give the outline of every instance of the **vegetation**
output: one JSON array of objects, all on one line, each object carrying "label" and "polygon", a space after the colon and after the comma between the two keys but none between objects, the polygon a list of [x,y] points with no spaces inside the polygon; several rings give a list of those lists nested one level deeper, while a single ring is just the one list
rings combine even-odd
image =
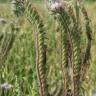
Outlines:
[{"label": "vegetation", "polygon": [[[47,96],[50,94],[53,96],[60,96],[65,93],[65,96],[70,93],[70,94],[74,94],[73,96],[84,95],[83,93],[87,93],[87,96],[92,96],[92,91],[95,90],[96,81],[95,68],[96,70],[95,59],[96,59],[95,54],[95,38],[94,40],[95,34],[95,27],[96,22],[95,17],[95,3],[90,5],[86,4],[87,11],[89,16],[92,20],[92,26],[90,27],[89,24],[89,18],[86,17],[84,19],[85,14],[84,15],[80,14],[77,13],[77,18],[79,18],[78,16],[80,15],[80,19],[76,20],[80,23],[76,23],[75,19],[74,18],[75,16],[71,9],[63,14],[62,13],[58,13],[57,9],[54,13],[54,10],[50,10],[52,15],[48,14],[48,10],[42,6],[45,3],[39,3],[35,2],[31,4],[28,0],[23,0],[26,2],[18,2],[20,3],[13,2],[13,9],[9,8],[10,4],[2,4],[1,3],[0,8],[2,11],[0,11],[0,17],[4,18],[7,23],[1,24],[0,25],[0,63],[1,67],[0,72],[0,95],[5,96],[40,96]],[[92,50],[92,60],[90,70],[86,70],[86,67],[88,67],[90,63],[88,62],[90,57],[90,48],[89,48],[84,45],[87,45],[86,41],[87,39],[85,32],[89,33],[89,35],[87,34],[89,37],[91,32],[90,28],[92,27],[94,31]],[[71,60],[73,61],[75,65],[74,65],[73,69],[75,73],[72,73],[75,75],[68,76],[70,75],[69,70],[71,70],[66,68],[70,68],[68,64],[71,64]],[[81,64],[81,59],[85,61],[86,62],[83,62],[88,64],[88,66],[83,65],[79,65]],[[69,38],[69,41],[72,40],[72,44],[73,48],[68,46],[71,46],[69,42],[68,43],[67,38]],[[74,57],[76,54],[76,58],[71,58],[72,51],[74,51]],[[76,33],[79,28],[80,33],[82,30],[84,34]],[[90,37],[88,38],[89,42],[88,45],[90,45]],[[80,48],[82,49],[83,55],[80,52]],[[12,9],[15,14],[11,13]],[[84,68],[82,72],[80,71],[83,67]],[[72,82],[70,77],[74,78],[73,79]],[[84,82],[79,81],[84,79]],[[72,35],[68,35],[68,32],[70,33]],[[71,38],[67,37],[67,36],[72,36]],[[88,71],[86,75],[85,71]],[[82,10],[85,13],[87,12],[83,10]],[[71,88],[71,83],[72,85],[72,91]],[[73,27],[73,31],[70,31],[72,29]],[[77,77],[79,77],[80,75],[81,79]],[[83,21],[85,20],[85,24]],[[68,27],[70,30],[68,31]],[[83,75],[81,74],[83,71]],[[63,79],[64,77],[64,81],[63,83]],[[64,83],[64,87],[63,89],[63,85]],[[80,57],[85,56],[82,58]],[[16,9],[14,9],[15,6]],[[87,18],[88,21],[86,21]],[[63,9],[62,12],[64,11]],[[47,60],[46,58],[47,55]],[[35,58],[38,57],[37,59]],[[82,78],[84,77],[85,79]],[[81,92],[82,94],[80,95]]]}]

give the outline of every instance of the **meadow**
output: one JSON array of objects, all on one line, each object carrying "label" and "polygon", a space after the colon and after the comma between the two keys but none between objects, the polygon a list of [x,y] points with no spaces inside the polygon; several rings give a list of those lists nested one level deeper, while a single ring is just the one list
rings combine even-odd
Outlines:
[{"label": "meadow", "polygon": [[[19,19],[20,23],[17,25],[19,28],[19,32],[16,33],[16,36],[12,47],[9,53],[8,54],[6,59],[4,63],[0,62],[0,96],[1,96],[2,92],[2,90],[1,85],[7,83],[13,87],[10,90],[6,91],[4,96],[38,96],[39,92],[38,87],[38,81],[36,73],[36,61],[35,56],[34,35],[34,31],[38,31],[34,28],[34,26],[29,24],[29,23],[24,17],[17,19],[15,15],[12,12],[11,7],[9,2],[7,3],[0,3],[0,18],[4,18],[7,22],[18,22]],[[49,90],[53,89],[55,88],[54,83],[60,79],[61,77],[59,73],[58,75],[58,70],[60,70],[60,66],[58,66],[59,60],[60,58],[57,53],[59,52],[59,45],[56,43],[60,41],[59,40],[58,33],[55,33],[56,29],[57,31],[55,23],[53,19],[48,13],[48,11],[44,6],[43,2],[37,1],[36,3],[34,0],[34,7],[35,5],[37,9],[40,14],[42,14],[41,17],[43,20],[45,24],[45,26],[47,30],[47,40],[46,38],[47,44],[47,52],[48,58],[47,63],[47,67],[49,67],[48,74],[48,78],[47,80],[50,85]],[[90,2],[92,3],[86,2],[85,5],[89,16],[92,22],[91,21],[91,26],[93,31],[92,35],[93,39],[92,41],[91,58],[91,64],[90,68],[86,77],[86,81],[84,82],[84,86],[86,90],[87,94],[86,96],[94,96],[92,95],[95,91],[96,93],[96,2]],[[9,28],[8,30],[8,24],[0,24],[0,35],[3,35],[1,34],[10,30]],[[0,48],[2,47],[1,44],[2,44],[0,41]],[[1,52],[2,52],[1,48],[0,51]],[[10,39],[10,34],[9,37]],[[0,60],[2,59],[1,57]]]}]

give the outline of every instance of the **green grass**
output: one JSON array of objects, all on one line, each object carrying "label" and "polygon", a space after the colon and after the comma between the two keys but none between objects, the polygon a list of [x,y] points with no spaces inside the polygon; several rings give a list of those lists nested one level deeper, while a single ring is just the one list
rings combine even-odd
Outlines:
[{"label": "green grass", "polygon": [[[13,85],[13,86],[12,90],[8,90],[10,91],[8,96],[14,96],[12,95],[21,96],[38,96],[38,90],[36,72],[35,54],[34,37],[34,26],[31,26],[23,17],[20,25],[21,29],[19,33],[18,33],[14,43],[13,47],[8,55],[8,57],[5,63],[1,65],[5,66],[1,68],[0,69],[0,85],[6,82]],[[56,74],[57,69],[59,70],[58,64],[59,60],[59,58],[56,53],[59,50],[54,50],[59,45],[55,43],[59,41],[55,39],[59,38],[58,37],[58,33],[57,32],[55,37],[55,34],[56,26],[55,26],[53,18],[48,15],[47,14],[46,9],[43,8],[42,4],[38,4],[38,8],[37,9],[39,10],[40,14],[43,14],[42,18],[46,24],[47,31],[47,35],[48,53],[47,52],[48,58],[47,65],[50,66],[50,72],[49,72],[51,76],[50,78],[48,77],[48,82],[49,82],[55,79],[57,81],[61,78],[60,76]],[[92,65],[90,69],[90,71],[85,85],[88,90],[90,89],[94,90],[94,89],[96,86],[96,53],[95,55],[96,49],[96,28],[96,3],[94,3],[88,4],[90,3],[86,4],[86,5],[88,13],[92,21],[93,35],[92,55]],[[2,17],[8,20],[8,21],[12,20],[16,20],[16,16],[15,18],[11,12],[9,4],[0,4],[0,17]],[[0,24],[0,31],[1,33],[4,28],[5,30],[5,26],[1,26]],[[36,4],[35,5],[36,7]],[[55,57],[57,58],[54,58]],[[87,82],[88,81],[90,82]]]}]

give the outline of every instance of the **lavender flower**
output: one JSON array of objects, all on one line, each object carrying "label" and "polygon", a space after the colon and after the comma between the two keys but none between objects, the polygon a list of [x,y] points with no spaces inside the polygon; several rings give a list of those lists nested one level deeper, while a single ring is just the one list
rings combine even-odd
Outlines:
[{"label": "lavender flower", "polygon": [[53,2],[55,3],[52,3],[50,7],[51,11],[54,11],[60,9],[62,6],[62,4],[58,2]]},{"label": "lavender flower", "polygon": [[60,8],[61,10],[62,4],[59,0],[50,0],[52,1],[48,0],[45,0],[46,7],[50,10],[56,12],[54,11],[58,11]]},{"label": "lavender flower", "polygon": [[1,85],[1,88],[5,90],[10,90],[13,86],[11,84],[5,83]]}]

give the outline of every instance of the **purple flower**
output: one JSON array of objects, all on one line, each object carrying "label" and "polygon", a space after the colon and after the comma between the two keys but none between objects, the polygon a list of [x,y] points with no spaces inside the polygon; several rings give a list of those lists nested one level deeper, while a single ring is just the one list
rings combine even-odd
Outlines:
[{"label": "purple flower", "polygon": [[58,2],[53,2],[55,3],[52,3],[50,7],[52,8],[49,8],[53,11],[57,10],[61,8],[62,4]]},{"label": "purple flower", "polygon": [[13,86],[11,84],[5,83],[3,84],[1,84],[1,88],[5,90],[10,90]]}]

